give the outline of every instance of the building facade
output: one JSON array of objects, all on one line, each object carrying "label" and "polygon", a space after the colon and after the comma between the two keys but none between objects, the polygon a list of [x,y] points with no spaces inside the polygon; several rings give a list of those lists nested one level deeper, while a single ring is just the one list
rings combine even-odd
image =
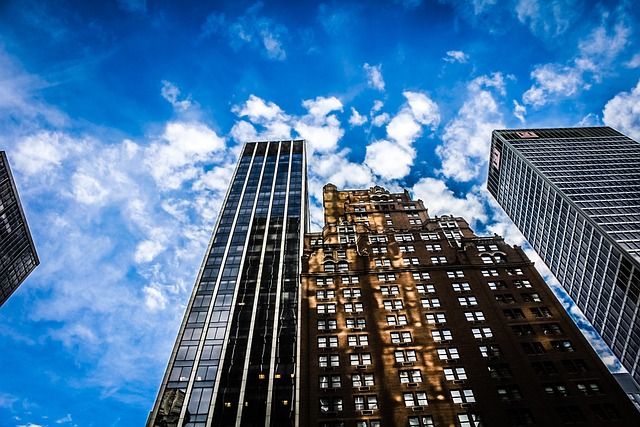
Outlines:
[{"label": "building facade", "polygon": [[640,319],[638,313],[640,293],[640,144],[609,127],[588,128],[502,130],[493,132],[487,188],[546,264],[627,370],[640,384]]},{"label": "building facade", "polygon": [[5,152],[0,150],[0,307],[4,304],[7,300],[39,263],[34,243],[31,236]]},{"label": "building facade", "polygon": [[305,147],[303,140],[247,143],[243,148],[190,300],[156,401],[146,426],[183,426],[187,427],[232,426],[297,426],[299,378],[299,339],[298,334],[300,261],[303,236],[308,227]]},{"label": "building facade", "polygon": [[463,218],[447,216],[430,218],[421,200],[413,201],[407,192],[392,194],[378,186],[368,190],[340,191],[331,183],[324,188],[325,223],[322,232],[306,234],[302,280],[300,425],[325,427],[454,426],[459,427],[580,424],[628,426],[638,422],[637,411],[521,249],[508,245],[499,237],[476,237]]}]

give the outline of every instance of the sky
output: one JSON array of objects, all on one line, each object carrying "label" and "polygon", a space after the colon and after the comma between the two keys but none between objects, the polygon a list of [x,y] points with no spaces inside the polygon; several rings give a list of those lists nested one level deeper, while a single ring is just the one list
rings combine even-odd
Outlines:
[{"label": "sky", "polygon": [[[250,140],[307,139],[312,221],[316,230],[322,222],[321,187],[329,181],[342,189],[381,185],[393,191],[405,188],[424,201],[431,215],[453,214],[466,217],[479,235],[502,234],[510,244],[525,245],[525,241],[484,188],[492,129],[607,125],[640,140],[640,9],[634,1],[522,0],[419,0],[299,2],[281,1],[26,1],[0,1],[0,148],[7,152],[41,264],[0,310],[0,426],[143,426],[153,405],[180,323],[242,143]],[[586,325],[575,307],[568,306],[612,370],[620,367]],[[527,252],[548,277],[537,256]]]}]

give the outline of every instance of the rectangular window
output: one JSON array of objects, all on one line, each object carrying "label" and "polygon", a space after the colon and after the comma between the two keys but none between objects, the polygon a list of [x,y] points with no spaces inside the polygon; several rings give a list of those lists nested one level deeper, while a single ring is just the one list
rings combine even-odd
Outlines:
[{"label": "rectangular window", "polygon": [[522,269],[520,268],[508,268],[507,267],[506,272],[508,275],[522,275],[523,273]]},{"label": "rectangular window", "polygon": [[390,267],[391,265],[391,263],[389,259],[383,258],[385,259],[381,259],[377,258],[379,259],[375,259],[375,266],[378,267]]},{"label": "rectangular window", "polygon": [[443,372],[446,380],[465,380],[467,379],[467,375],[464,367],[458,367],[454,368],[443,368]]},{"label": "rectangular window", "polygon": [[497,290],[506,289],[507,287],[505,282],[503,281],[488,281],[487,284],[490,290]]},{"label": "rectangular window", "polygon": [[316,285],[319,286],[325,286],[334,284],[333,277],[326,277],[324,278],[316,278]]},{"label": "rectangular window", "polygon": [[444,348],[438,348],[437,351],[438,356],[440,360],[454,360],[459,359],[459,353],[457,348],[455,347],[448,347]]},{"label": "rectangular window", "polygon": [[525,315],[521,309],[506,309],[502,311],[504,312],[503,313],[506,318],[510,320],[514,320],[525,319]]},{"label": "rectangular window", "polygon": [[482,357],[487,357],[485,358],[494,357],[498,357],[502,355],[502,353],[501,349],[499,345],[480,345],[479,348]]},{"label": "rectangular window", "polygon": [[419,294],[435,293],[435,286],[432,284],[416,284],[416,289]]},{"label": "rectangular window", "polygon": [[348,346],[352,347],[361,346],[367,346],[369,342],[368,341],[368,335],[364,334],[360,335],[348,335],[347,338]]},{"label": "rectangular window", "polygon": [[399,310],[404,308],[403,305],[403,301],[399,299],[395,299],[397,300],[385,300],[383,301],[383,305],[386,310]]},{"label": "rectangular window", "polygon": [[391,273],[392,274],[378,274],[378,280],[382,282],[386,282],[395,281],[396,279],[395,274]]},{"label": "rectangular window", "polygon": [[461,270],[458,270],[454,271],[447,271],[447,274],[448,278],[463,278],[464,276],[464,272]]},{"label": "rectangular window", "polygon": [[420,235],[422,240],[431,241],[436,241],[440,240],[438,233],[421,233]]},{"label": "rectangular window", "polygon": [[390,326],[403,326],[408,324],[406,315],[388,315],[387,318],[387,324]]},{"label": "rectangular window", "polygon": [[319,378],[319,388],[323,389],[330,388],[341,388],[341,376],[339,375],[321,375]]},{"label": "rectangular window", "polygon": [[[403,393],[403,398],[405,406],[411,407],[414,406],[428,406],[427,396],[426,392],[422,391],[417,392],[407,392]],[[421,424],[416,424],[419,425]]]},{"label": "rectangular window", "polygon": [[430,256],[431,263],[435,265],[447,264],[447,260],[445,256],[432,256],[431,258]]},{"label": "rectangular window", "polygon": [[371,410],[378,409],[377,396],[375,395],[369,395],[365,396],[355,395],[354,398],[354,405],[356,410]]},{"label": "rectangular window", "polygon": [[375,384],[374,378],[374,374],[364,374],[356,373],[358,374],[353,374],[351,375],[353,387],[374,386]]},{"label": "rectangular window", "polygon": [[399,363],[404,362],[416,362],[417,360],[417,355],[415,350],[396,350],[395,352],[394,350],[394,355],[395,361]]},{"label": "rectangular window", "polygon": [[458,414],[458,420],[461,427],[480,427],[484,425],[482,421],[481,415],[476,413],[464,413],[462,414]]},{"label": "rectangular window", "polygon": [[471,330],[474,337],[480,339],[486,338],[490,338],[493,336],[492,331],[490,327],[485,327],[481,328],[472,328]]},{"label": "rectangular window", "polygon": [[479,305],[475,296],[460,296],[462,297],[458,297],[458,301],[461,306],[472,306]]},{"label": "rectangular window", "polygon": [[431,332],[433,340],[438,342],[441,341],[447,341],[452,340],[452,335],[451,330],[447,329],[441,329],[439,330],[432,330]]},{"label": "rectangular window", "polygon": [[359,288],[345,288],[347,289],[343,289],[342,293],[344,298],[360,298],[361,296],[361,289]]},{"label": "rectangular window", "polygon": [[385,243],[388,241],[386,235],[369,235],[369,242],[372,243]]},{"label": "rectangular window", "polygon": [[339,360],[339,355],[336,354],[330,355],[323,354],[318,356],[318,362],[320,367],[337,367],[340,365]]},{"label": "rectangular window", "polygon": [[390,332],[390,334],[391,342],[395,344],[402,343],[410,343],[412,340],[411,333],[408,331],[403,331],[399,332]]},{"label": "rectangular window", "polygon": [[445,313],[427,313],[425,316],[428,324],[444,323],[446,322],[446,318]]},{"label": "rectangular window", "polygon": [[414,370],[403,370],[399,371],[399,378],[401,383],[421,383],[422,381],[422,377],[421,372],[418,368]]},{"label": "rectangular window", "polygon": [[514,280],[513,283],[515,287],[519,289],[524,288],[531,288],[532,286],[530,281],[525,279],[523,280]]},{"label": "rectangular window", "polygon": [[371,354],[369,353],[353,353],[349,355],[350,363],[350,365],[354,366],[359,365],[370,365],[371,363]]},{"label": "rectangular window", "polygon": [[397,286],[381,286],[380,289],[383,296],[392,296],[399,295],[399,287]]},{"label": "rectangular window", "polygon": [[485,319],[484,313],[481,311],[469,311],[464,313],[465,315],[466,320],[470,322],[480,321],[484,321]]},{"label": "rectangular window", "polygon": [[552,347],[555,351],[564,352],[571,352],[575,351],[575,350],[572,344],[569,340],[562,340],[560,341],[551,341],[550,343]]},{"label": "rectangular window", "polygon": [[415,250],[415,249],[414,245],[401,245],[400,244],[399,249],[401,252],[414,252]]},{"label": "rectangular window", "polygon": [[439,298],[422,298],[421,301],[422,307],[428,309],[436,309],[441,307],[441,304]]},{"label": "rectangular window", "polygon": [[534,317],[538,318],[547,317],[552,317],[552,314],[548,307],[538,307],[536,308],[530,308],[530,311]]},{"label": "rectangular window", "polygon": [[395,240],[398,242],[408,242],[413,241],[413,235],[409,234],[396,234],[395,236]]},{"label": "rectangular window", "polygon": [[346,327],[352,329],[358,328],[363,329],[366,327],[366,322],[365,318],[347,318],[346,321]]},{"label": "rectangular window", "polygon": [[527,302],[540,302],[542,301],[538,293],[522,293],[521,295],[524,301]]},{"label": "rectangular window", "polygon": [[505,304],[511,304],[515,303],[515,299],[513,295],[511,294],[497,294],[499,295],[495,295],[495,299],[500,303]]},{"label": "rectangular window", "polygon": [[381,254],[388,253],[388,250],[386,246],[379,246],[381,247],[374,246],[372,249],[373,254]]},{"label": "rectangular window", "polygon": [[321,319],[317,320],[317,329],[320,330],[333,330],[337,329],[337,320],[335,319]]},{"label": "rectangular window", "polygon": [[451,390],[451,396],[454,403],[475,403],[475,398],[471,389],[459,389],[457,390]]},{"label": "rectangular window", "polygon": [[426,244],[425,247],[427,251],[441,251],[442,249],[442,248],[440,244]]},{"label": "rectangular window", "polygon": [[318,336],[317,339],[318,348],[338,347],[338,337],[336,336]]},{"label": "rectangular window", "polygon": [[407,266],[410,265],[419,265],[420,263],[418,258],[416,257],[412,257],[410,258],[403,258],[403,265]]},{"label": "rectangular window", "polygon": [[427,280],[429,280],[431,277],[429,272],[412,272],[413,279],[416,281]]},{"label": "rectangular window", "polygon": [[335,291],[330,289],[326,289],[328,290],[317,290],[316,293],[316,298],[322,300],[331,299],[335,298]]},{"label": "rectangular window", "polygon": [[488,370],[491,377],[497,379],[502,379],[511,378],[513,375],[509,365],[505,363],[499,364],[491,364],[487,366]]},{"label": "rectangular window", "polygon": [[499,275],[497,270],[493,269],[489,270],[481,270],[481,274],[485,277],[499,276],[497,275]]},{"label": "rectangular window", "polygon": [[316,308],[317,312],[317,314],[335,314],[336,312],[336,304],[318,304]]},{"label": "rectangular window", "polygon": [[459,292],[470,291],[471,289],[469,283],[465,282],[460,283],[456,282],[451,284],[454,291]]},{"label": "rectangular window", "polygon": [[341,276],[341,283],[344,285],[358,284],[359,282],[359,277],[357,276]]},{"label": "rectangular window", "polygon": [[339,412],[343,410],[343,401],[342,397],[322,397],[318,400],[320,400],[320,412],[324,413],[333,412]]}]

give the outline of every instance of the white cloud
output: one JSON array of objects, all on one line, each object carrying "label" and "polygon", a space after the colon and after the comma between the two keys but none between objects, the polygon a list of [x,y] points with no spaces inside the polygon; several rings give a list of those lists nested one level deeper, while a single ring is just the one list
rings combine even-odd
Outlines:
[{"label": "white cloud", "polygon": [[77,173],[72,176],[73,195],[75,199],[82,203],[90,205],[91,204],[101,204],[109,194],[109,191],[103,187],[97,179],[83,173]]},{"label": "white cloud", "polygon": [[343,105],[336,97],[317,97],[316,99],[303,101],[302,105],[307,109],[308,113],[296,121],[293,126],[295,130],[301,138],[307,140],[307,149],[310,156],[316,151],[321,152],[327,152],[336,149],[339,139],[344,135],[344,130],[340,128],[340,123],[336,116],[328,113],[335,111],[342,111]]},{"label": "white cloud", "polygon": [[526,123],[525,116],[527,111],[525,106],[520,104],[519,104],[517,100],[513,100],[514,108],[513,113],[516,118],[518,118],[523,125]]},{"label": "white cloud", "polygon": [[503,120],[496,101],[491,93],[480,88],[488,81],[497,82],[498,78],[488,79],[481,77],[469,83],[468,87],[469,93],[468,98],[465,102],[455,118],[446,126],[442,138],[443,144],[435,149],[442,162],[442,172],[445,177],[452,178],[458,181],[469,181],[478,177],[487,164],[491,132],[495,129],[504,128]]},{"label": "white cloud", "polygon": [[404,146],[409,147],[414,140],[421,134],[422,128],[419,122],[416,121],[411,113],[408,109],[404,109],[395,116],[389,123],[386,128],[389,138],[398,143]]},{"label": "white cloud", "polygon": [[640,53],[636,53],[629,61],[623,63],[624,66],[628,68],[639,68],[640,66]]},{"label": "white cloud", "polygon": [[382,113],[380,114],[372,117],[372,122],[373,126],[379,127],[382,126],[390,121],[390,115],[387,113]]},{"label": "white cloud", "polygon": [[424,93],[405,91],[403,94],[407,100],[413,117],[420,123],[427,126],[435,127],[439,124],[440,120],[439,110],[437,104]]},{"label": "white cloud", "polygon": [[385,140],[378,140],[367,146],[366,151],[365,164],[376,174],[388,180],[402,178],[409,174],[411,166],[415,157],[415,151],[413,148],[404,146]]},{"label": "white cloud", "polygon": [[573,0],[556,0],[552,1],[528,0],[519,0],[515,7],[515,11],[518,19],[523,25],[527,25],[533,34],[548,39],[559,36],[566,32],[578,18],[582,9],[581,4]]},{"label": "white cloud", "polygon": [[22,139],[16,144],[16,148],[11,157],[11,161],[15,168],[26,175],[46,174],[61,166],[63,160],[73,153],[78,153],[83,150],[86,144],[84,140],[76,140],[65,134],[59,132],[41,131],[33,135],[28,136]]},{"label": "white cloud", "polygon": [[272,102],[266,102],[262,99],[252,94],[251,93],[248,100],[243,104],[232,107],[232,111],[241,117],[246,116],[254,123],[259,124],[264,124],[272,121],[278,119],[282,120],[287,118],[279,106]]},{"label": "white cloud", "polygon": [[368,121],[367,117],[360,114],[359,113],[354,107],[351,107],[352,116],[349,119],[349,124],[353,127],[355,127],[360,126],[364,124]]},{"label": "white cloud", "polygon": [[189,123],[177,122],[168,123],[161,140],[151,145],[147,151],[146,163],[158,186],[165,189],[177,189],[185,181],[196,178],[201,172],[201,168],[197,164],[207,161],[212,161],[216,159],[215,155],[225,148],[225,141],[212,130],[200,123],[195,122]]},{"label": "white cloud", "polygon": [[372,116],[375,112],[376,113],[381,110],[384,105],[384,103],[383,102],[379,100],[375,100],[370,113]]},{"label": "white cloud", "polygon": [[534,83],[531,88],[524,93],[523,98],[523,103],[538,107],[543,106],[552,100],[560,97],[565,98],[574,95],[583,86],[582,73],[578,69],[566,66],[561,66],[557,64],[545,64],[536,66],[531,74]]},{"label": "white cloud", "polygon": [[365,63],[363,67],[366,73],[367,77],[367,81],[369,86],[380,91],[384,91],[385,85],[383,77],[381,71],[381,64],[376,66],[372,66],[367,63]]},{"label": "white cloud", "polygon": [[452,50],[446,53],[447,56],[443,58],[444,61],[452,63],[457,62],[462,63],[466,63],[469,57],[468,54],[464,53],[465,52]]},{"label": "white cloud", "polygon": [[148,286],[147,286],[142,289],[145,296],[144,301],[147,308],[152,311],[164,310],[168,302],[168,298],[158,289]]},{"label": "white cloud", "polygon": [[449,189],[444,181],[429,177],[425,177],[420,179],[413,187],[411,191],[415,199],[421,199],[427,208],[430,216],[439,215],[447,215],[462,216],[471,221],[471,226],[474,227],[474,223],[478,221],[486,222],[488,217],[480,196],[476,194],[477,188],[469,192],[462,198],[455,196],[452,190]]},{"label": "white cloud", "polygon": [[616,95],[615,97],[608,101],[603,110],[603,121],[605,125],[610,126],[629,136],[637,141],[640,141],[640,80],[637,85],[628,92],[622,92]]},{"label": "white cloud", "polygon": [[172,83],[164,80],[163,79],[162,84],[161,94],[177,111],[185,111],[191,106],[191,102],[189,98],[185,99],[179,100],[180,92],[179,88]]}]

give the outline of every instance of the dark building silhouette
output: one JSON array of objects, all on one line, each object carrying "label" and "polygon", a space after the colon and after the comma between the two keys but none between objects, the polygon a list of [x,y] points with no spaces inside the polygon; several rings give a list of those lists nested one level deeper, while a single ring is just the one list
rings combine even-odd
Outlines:
[{"label": "dark building silhouette", "polygon": [[507,244],[500,237],[477,237],[463,218],[450,216],[430,218],[421,200],[412,201],[408,193],[393,194],[378,186],[366,190],[340,191],[331,183],[324,188],[325,223],[322,232],[306,234],[302,278],[300,426],[341,427],[430,426],[486,426],[555,425],[630,426],[639,423],[638,412],[521,249]]},{"label": "dark building silhouette", "polygon": [[307,201],[305,148],[303,141],[271,141],[245,144],[235,171],[190,300],[154,407],[147,422],[147,426],[252,426],[257,425],[288,426],[298,425],[299,341],[298,337],[300,261],[303,235],[307,229]]},{"label": "dark building silhouette", "polygon": [[39,263],[34,243],[31,236],[5,152],[0,150],[0,306],[4,304]]},{"label": "dark building silhouette", "polygon": [[640,322],[638,306],[640,295],[640,144],[609,127],[585,128],[499,130],[493,132],[487,188],[523,234],[626,369],[640,383]]}]

